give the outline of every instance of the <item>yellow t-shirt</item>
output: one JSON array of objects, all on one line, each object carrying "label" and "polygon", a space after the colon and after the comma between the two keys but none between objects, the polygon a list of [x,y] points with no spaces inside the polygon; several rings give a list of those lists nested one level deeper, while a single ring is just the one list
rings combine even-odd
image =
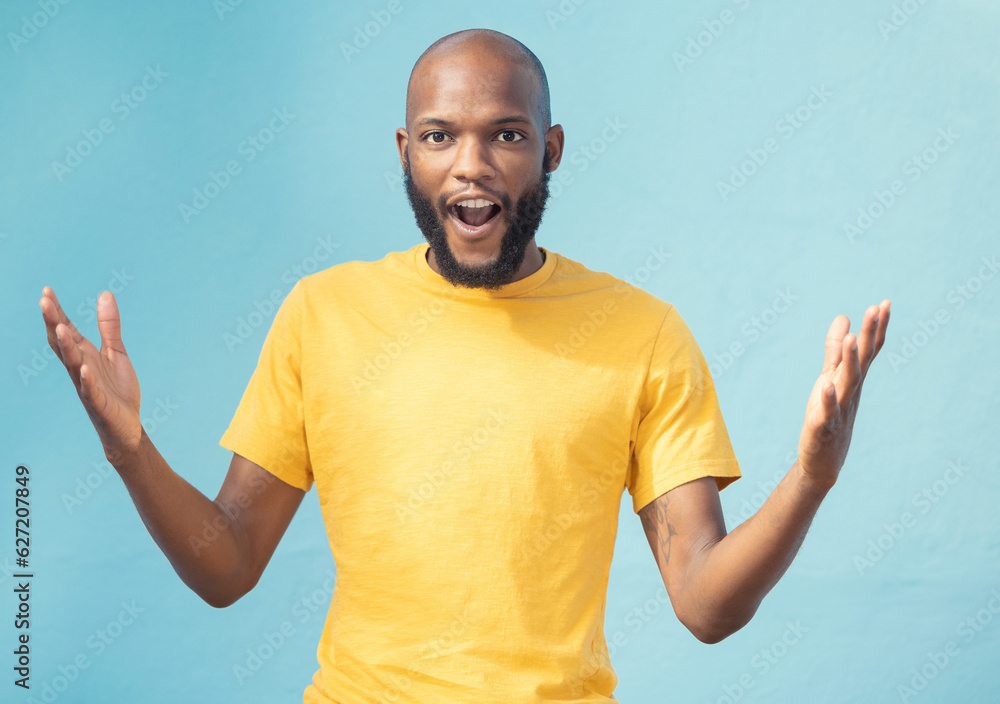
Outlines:
[{"label": "yellow t-shirt", "polygon": [[628,489],[636,512],[660,494],[700,476],[714,476],[720,490],[741,476],[706,363],[686,324],[672,305],[633,285],[547,250],[540,270],[495,292],[456,288],[429,267],[424,243],[374,262],[345,262],[300,279],[277,311],[255,371],[220,445],[255,462],[288,484],[307,490],[315,483],[336,568],[335,589],[316,656],[320,666],[304,693],[305,704],[384,702],[448,703],[613,702],[616,682],[603,630],[608,579],[623,490]]}]

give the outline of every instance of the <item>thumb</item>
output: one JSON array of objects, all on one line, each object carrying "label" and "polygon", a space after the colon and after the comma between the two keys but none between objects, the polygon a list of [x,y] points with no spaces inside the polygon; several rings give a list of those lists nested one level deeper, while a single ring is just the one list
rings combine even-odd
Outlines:
[{"label": "thumb", "polygon": [[110,349],[120,353],[126,354],[121,335],[120,315],[115,298],[110,291],[103,291],[97,299],[97,319],[101,340],[101,352]]}]

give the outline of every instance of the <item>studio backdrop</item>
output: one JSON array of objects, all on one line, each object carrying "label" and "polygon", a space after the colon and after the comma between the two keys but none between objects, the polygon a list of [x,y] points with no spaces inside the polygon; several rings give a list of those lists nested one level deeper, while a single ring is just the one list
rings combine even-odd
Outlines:
[{"label": "studio backdrop", "polygon": [[[521,40],[542,60],[550,84],[553,122],[563,125],[567,142],[536,243],[640,287],[677,306],[708,361],[743,477],[721,494],[729,531],[754,514],[794,461],[807,398],[822,365],[825,333],[837,314],[849,316],[855,332],[867,306],[891,298],[889,336],[866,381],[848,460],[791,567],[747,626],[715,646],[698,642],[676,619],[628,493],[623,498],[604,625],[623,703],[1000,702],[1000,480],[997,453],[1000,322],[1000,137],[1000,5],[989,0],[878,0],[808,3],[559,0],[476,3],[375,0],[351,3],[218,0],[179,4],[8,0],[0,8],[0,331],[0,613],[0,700],[7,702],[297,702],[317,667],[316,650],[336,575],[314,490],[306,498],[256,588],[228,609],[212,609],[183,584],[146,531],[120,479],[110,466],[66,372],[47,344],[38,298],[50,285],[84,336],[97,341],[95,298],[110,289],[121,307],[123,339],[142,385],[142,425],[172,468],[211,498],[221,486],[232,454],[218,445],[250,378],[277,307],[300,277],[349,260],[373,261],[423,242],[405,195],[394,133],[403,124],[406,81],[417,56],[437,38],[463,28],[490,27]],[[29,633],[30,691],[18,686],[19,636]],[[16,519],[30,514],[30,550],[20,557]]]}]

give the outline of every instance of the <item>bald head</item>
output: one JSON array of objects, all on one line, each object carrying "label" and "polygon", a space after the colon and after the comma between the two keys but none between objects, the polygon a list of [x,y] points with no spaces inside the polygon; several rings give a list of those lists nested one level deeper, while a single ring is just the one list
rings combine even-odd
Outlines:
[{"label": "bald head", "polygon": [[551,125],[550,96],[545,72],[539,59],[522,43],[506,34],[488,29],[470,29],[453,33],[440,38],[424,51],[415,63],[408,82],[406,101],[406,124],[410,126],[413,113],[414,91],[418,90],[425,73],[431,71],[442,62],[450,60],[468,61],[472,62],[487,60],[500,61],[520,68],[534,78],[536,99],[535,103],[536,115],[543,135]]}]

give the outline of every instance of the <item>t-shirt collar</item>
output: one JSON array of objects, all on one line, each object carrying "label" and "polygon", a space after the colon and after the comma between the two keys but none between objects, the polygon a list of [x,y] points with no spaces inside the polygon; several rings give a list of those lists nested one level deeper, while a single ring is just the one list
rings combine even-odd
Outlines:
[{"label": "t-shirt collar", "polygon": [[539,246],[539,250],[544,253],[544,262],[539,269],[523,279],[507,284],[495,291],[454,286],[446,279],[431,268],[427,260],[427,254],[431,245],[426,242],[414,247],[411,251],[413,255],[413,263],[421,278],[436,288],[451,295],[466,296],[472,298],[507,298],[520,296],[537,288],[549,280],[556,267],[558,255]]}]

